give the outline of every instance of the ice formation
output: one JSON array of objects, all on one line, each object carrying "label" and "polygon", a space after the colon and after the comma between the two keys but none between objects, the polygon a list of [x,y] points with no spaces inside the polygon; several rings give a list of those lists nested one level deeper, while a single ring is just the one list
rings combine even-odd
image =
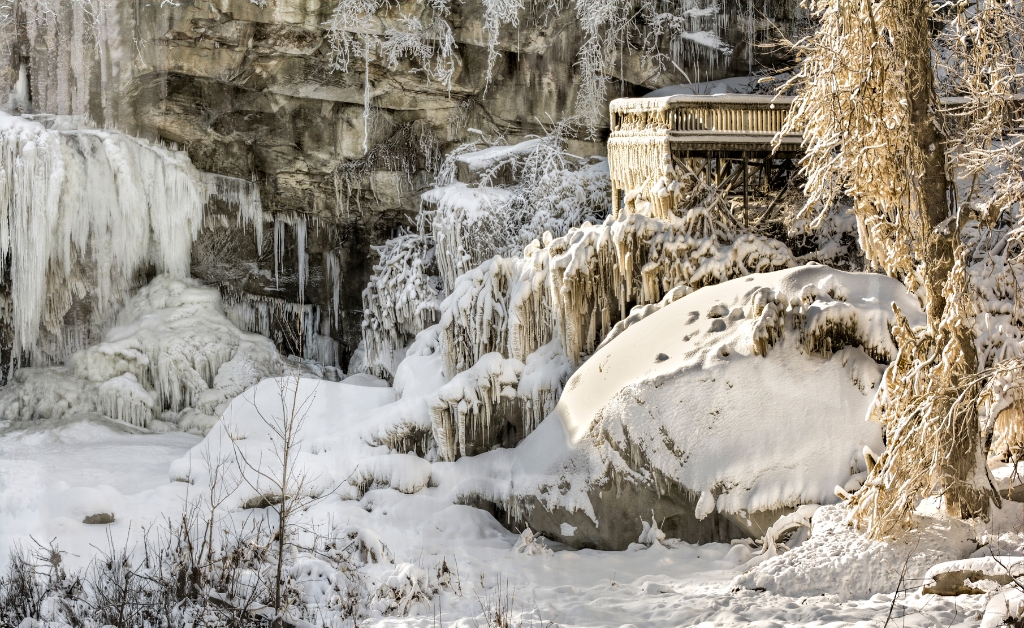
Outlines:
[{"label": "ice formation", "polygon": [[10,258],[10,306],[7,316],[13,330],[13,353],[37,364],[58,363],[100,336],[132,288],[139,286],[150,263],[160,272],[179,278],[189,277],[191,244],[204,224],[204,206],[215,195],[238,207],[239,223],[254,226],[258,242],[262,225],[262,206],[252,183],[203,173],[194,168],[186,155],[115,132],[84,130],[56,130],[65,120],[56,118],[53,129],[35,121],[0,113],[0,271],[5,259]]},{"label": "ice formation", "polygon": [[495,352],[484,355],[470,368],[459,373],[437,392],[430,404],[433,433],[442,459],[453,460],[460,456],[473,455],[486,451],[496,444],[512,446],[519,438],[509,437],[507,428],[513,425],[518,382],[524,365],[516,359],[504,359],[500,353]]},{"label": "ice formation", "polygon": [[0,390],[0,418],[7,420],[58,419],[66,415],[95,412],[141,427],[153,427],[155,420],[176,424],[182,429],[204,433],[213,425],[230,400],[263,378],[282,372],[283,365],[272,342],[262,336],[241,332],[224,314],[218,289],[202,287],[193,280],[160,275],[134,295],[116,317],[116,324],[104,334],[102,342],[72,354],[68,366],[17,370],[14,374],[14,383]]},{"label": "ice formation", "polygon": [[[679,297],[678,292],[623,327],[569,378],[553,412],[512,451],[494,451],[458,462],[462,477],[495,475],[492,469],[513,465],[510,484],[466,486],[466,498],[495,502],[520,521],[529,520],[534,530],[544,523],[529,513],[541,508],[578,528],[568,544],[593,543],[610,548],[625,541],[616,535],[617,508],[651,507],[693,529],[712,514],[746,527],[744,534],[759,534],[756,515],[802,504],[835,502],[833,489],[863,469],[862,447],[881,450],[881,429],[864,419],[884,368],[870,356],[885,357],[895,349],[888,329],[896,317],[889,304],[896,303],[917,325],[925,320],[918,305],[899,282],[881,275],[843,272],[821,266],[806,266],[735,279]],[[541,530],[551,538],[561,538],[551,516],[551,528]],[[607,490],[619,495],[615,500],[598,497]],[[793,383],[814,381],[813,391]]]},{"label": "ice formation", "polygon": [[474,145],[467,145],[450,153],[440,168],[437,187],[423,194],[423,201],[432,209],[431,228],[438,249],[437,258],[440,274],[448,291],[452,289],[456,277],[495,255],[515,255],[532,240],[541,238],[546,231],[558,236],[586,221],[598,221],[606,215],[609,201],[608,164],[602,160],[590,161],[572,155],[565,150],[565,136],[570,127],[559,125],[548,135],[509,146],[498,145],[476,150]]},{"label": "ice formation", "polygon": [[[420,216],[418,233],[399,236],[377,249],[380,259],[364,294],[363,345],[366,353],[361,368],[377,376],[391,378],[406,345],[418,332],[437,321],[439,301],[453,289],[457,277],[497,254],[510,255],[520,253],[524,245],[548,232],[560,235],[592,216],[604,215],[608,204],[607,169],[603,162],[592,163],[565,152],[564,128],[558,126],[550,135],[511,146],[499,145],[479,150],[475,144],[464,145],[451,153],[442,164],[438,187],[424,194],[425,207]],[[456,176],[471,182],[455,183]]]},{"label": "ice formation", "polygon": [[318,363],[325,369],[338,369],[340,365],[340,354],[339,343],[330,335],[331,321],[330,312],[326,316],[317,305],[296,303],[279,298],[253,294],[228,289],[224,290],[223,307],[227,318],[241,330],[267,336],[286,351]]},{"label": "ice formation", "polygon": [[606,162],[586,162],[565,152],[562,126],[549,135],[512,146],[492,146],[477,151],[470,144],[450,154],[440,169],[439,186],[423,195],[431,233],[402,236],[380,249],[381,260],[364,295],[363,370],[388,379],[400,362],[406,345],[417,332],[439,320],[439,349],[445,377],[452,382],[430,402],[434,441],[442,458],[449,459],[523,439],[551,411],[567,378],[633,308],[656,303],[678,286],[687,291],[742,275],[788,267],[798,261],[784,243],[745,232],[722,204],[694,207],[677,216],[673,210],[634,198],[619,215],[594,224],[587,217],[604,214],[609,206]]},{"label": "ice formation", "polygon": [[280,287],[280,276],[283,269],[283,258],[285,246],[286,227],[291,226],[294,232],[296,246],[298,291],[300,304],[305,302],[305,285],[308,280],[308,254],[306,250],[307,226],[307,220],[305,216],[289,212],[277,212],[274,217],[274,229],[273,233],[274,251],[274,275],[276,286]]}]

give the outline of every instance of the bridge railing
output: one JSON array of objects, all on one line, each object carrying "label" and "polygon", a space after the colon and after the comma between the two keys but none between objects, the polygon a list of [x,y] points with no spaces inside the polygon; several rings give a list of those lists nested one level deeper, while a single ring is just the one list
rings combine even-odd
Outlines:
[{"label": "bridge railing", "polygon": [[687,95],[644,99],[618,99],[611,102],[611,133],[623,135],[672,132],[681,133],[767,134],[774,135],[783,129],[793,98],[747,95],[692,96]]}]

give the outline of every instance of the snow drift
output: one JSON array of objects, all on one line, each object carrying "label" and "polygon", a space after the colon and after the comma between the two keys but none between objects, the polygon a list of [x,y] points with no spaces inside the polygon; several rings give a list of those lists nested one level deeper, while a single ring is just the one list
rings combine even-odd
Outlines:
[{"label": "snow drift", "polygon": [[[810,266],[739,278],[680,297],[678,293],[630,318],[569,379],[553,413],[514,450],[500,450],[460,460],[447,471],[461,479],[460,496],[469,503],[491,503],[512,519],[574,546],[621,548],[636,540],[641,530],[640,513],[653,513],[668,535],[699,542],[760,535],[781,511],[801,504],[835,502],[834,488],[863,470],[863,446],[881,450],[881,428],[864,418],[884,368],[879,362],[896,354],[889,327],[894,321],[893,302],[916,321],[924,321],[918,305],[899,282],[881,275],[848,273],[820,266]],[[571,537],[562,534],[562,522],[576,529]]]}]

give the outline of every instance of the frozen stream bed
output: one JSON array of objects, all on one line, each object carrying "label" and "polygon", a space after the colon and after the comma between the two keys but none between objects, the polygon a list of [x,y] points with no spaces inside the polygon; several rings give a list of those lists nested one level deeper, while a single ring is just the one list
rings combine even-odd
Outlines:
[{"label": "frozen stream bed", "polygon": [[[89,543],[98,544],[105,539],[108,526],[85,526],[78,511],[90,509],[90,501],[104,503],[117,512],[125,512],[108,528],[113,538],[126,536],[129,525],[137,528],[168,512],[183,495],[185,486],[169,484],[167,471],[170,463],[201,441],[199,436],[178,432],[150,434],[102,417],[76,417],[72,419],[30,423],[28,428],[4,426],[0,432],[0,543],[6,549],[13,542],[31,543],[30,535],[41,542],[56,538],[71,551],[88,556]],[[83,547],[71,550],[80,543]]]}]

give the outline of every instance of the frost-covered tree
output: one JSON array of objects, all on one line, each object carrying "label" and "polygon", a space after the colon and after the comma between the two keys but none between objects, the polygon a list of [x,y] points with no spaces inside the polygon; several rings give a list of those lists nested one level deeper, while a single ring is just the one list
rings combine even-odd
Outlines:
[{"label": "frost-covered tree", "polygon": [[808,213],[829,208],[843,196],[852,198],[862,245],[868,260],[924,296],[929,325],[914,330],[902,322],[895,331],[901,351],[883,379],[871,415],[884,424],[888,435],[888,448],[855,501],[855,516],[874,535],[886,534],[908,521],[919,498],[938,488],[949,513],[965,517],[987,514],[992,493],[988,479],[975,397],[977,362],[973,331],[973,307],[966,295],[967,276],[958,246],[963,217],[947,167],[947,144],[939,112],[930,21],[935,17],[929,0],[807,0],[805,6],[820,20],[820,28],[801,44],[802,68],[794,80],[801,87],[785,132],[804,132],[806,154],[801,165],[807,178]]}]

